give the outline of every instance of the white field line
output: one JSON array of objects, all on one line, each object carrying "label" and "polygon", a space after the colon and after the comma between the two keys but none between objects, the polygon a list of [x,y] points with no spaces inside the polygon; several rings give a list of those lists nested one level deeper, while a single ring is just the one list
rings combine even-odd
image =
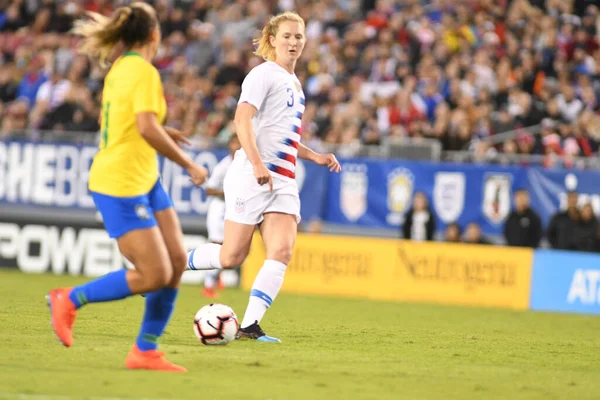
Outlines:
[{"label": "white field line", "polygon": [[78,395],[57,395],[39,394],[17,393],[0,393],[0,400],[78,400],[82,399],[93,400],[169,400],[167,399],[154,398],[138,397],[104,397],[92,396],[90,397]]}]

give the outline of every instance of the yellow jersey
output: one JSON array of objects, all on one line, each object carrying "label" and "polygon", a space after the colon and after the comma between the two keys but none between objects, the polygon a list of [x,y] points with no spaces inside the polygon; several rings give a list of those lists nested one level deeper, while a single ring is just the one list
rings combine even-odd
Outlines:
[{"label": "yellow jersey", "polygon": [[98,152],[94,158],[89,175],[89,190],[103,194],[118,197],[129,197],[138,196],[148,193],[156,182],[159,176],[156,150],[147,143],[138,130],[136,122],[136,114],[143,112],[154,112],[160,125],[164,122],[167,108],[160,76],[156,68],[136,52],[127,52],[115,62],[106,76],[104,84],[101,117],[101,138]]}]

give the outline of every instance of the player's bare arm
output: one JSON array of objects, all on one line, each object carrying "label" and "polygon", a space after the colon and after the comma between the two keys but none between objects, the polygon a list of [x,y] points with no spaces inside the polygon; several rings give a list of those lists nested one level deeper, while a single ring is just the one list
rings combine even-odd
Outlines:
[{"label": "player's bare arm", "polygon": [[141,112],[136,115],[136,121],[139,132],[144,139],[161,154],[182,167],[186,169],[190,176],[192,181],[196,185],[201,185],[206,179],[208,175],[208,171],[203,167],[196,165],[183,149],[181,149],[162,126],[158,122],[156,118],[156,114],[152,112]]},{"label": "player's bare arm", "polygon": [[190,145],[192,144],[187,137],[189,135],[187,135],[183,132],[177,129],[172,127],[165,126],[163,127],[166,132],[174,141],[180,145]]},{"label": "player's bare arm", "polygon": [[211,188],[207,188],[206,191],[206,195],[209,196],[217,197],[223,199],[224,199],[224,191],[219,189]]},{"label": "player's bare arm", "polygon": [[248,103],[242,103],[237,106],[234,122],[236,127],[236,131],[242,147],[249,161],[253,167],[255,177],[259,185],[269,184],[270,189],[272,192],[273,183],[271,173],[265,166],[261,159],[256,142],[256,136],[252,126],[252,118],[257,114],[257,109],[252,105]]},{"label": "player's bare arm", "polygon": [[300,142],[298,149],[298,157],[305,160],[310,161],[323,166],[327,166],[331,172],[339,173],[341,170],[341,166],[334,154],[320,154],[315,152],[311,149],[301,143]]}]

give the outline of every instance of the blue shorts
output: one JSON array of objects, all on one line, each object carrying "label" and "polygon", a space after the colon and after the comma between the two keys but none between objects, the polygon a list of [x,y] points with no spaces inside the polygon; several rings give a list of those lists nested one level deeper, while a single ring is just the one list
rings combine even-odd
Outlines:
[{"label": "blue shorts", "polygon": [[106,195],[90,191],[92,197],[96,205],[97,209],[101,214],[105,228],[111,238],[117,238],[133,230],[158,226],[153,213],[173,207],[173,203],[164,189],[159,179],[151,190],[147,194],[133,197],[119,197]]}]

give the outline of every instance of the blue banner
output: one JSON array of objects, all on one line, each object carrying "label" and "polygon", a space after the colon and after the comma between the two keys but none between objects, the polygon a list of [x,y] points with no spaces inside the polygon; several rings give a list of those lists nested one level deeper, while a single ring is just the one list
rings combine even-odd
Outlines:
[{"label": "blue banner", "polygon": [[[424,192],[436,217],[436,230],[443,231],[448,223],[457,222],[463,226],[471,222],[478,222],[486,235],[501,235],[504,223],[513,206],[513,195],[516,189],[525,188],[530,191],[532,208],[539,214],[545,226],[556,211],[565,204],[568,190],[576,190],[580,195],[580,203],[591,202],[597,215],[600,210],[600,171],[551,170],[535,167],[419,162],[395,160],[347,159],[342,161],[343,171],[339,174],[330,173],[327,169],[308,162],[298,161],[297,174],[304,221],[319,217],[329,223],[398,230],[412,204],[413,195],[418,191]],[[93,209],[94,205],[87,189],[88,171],[97,147],[54,143],[11,142],[0,142],[0,203],[22,204],[48,207]],[[208,207],[203,188],[194,188],[186,174],[179,166],[161,159],[160,170],[164,185],[174,202],[176,211],[182,215],[205,215]],[[189,152],[195,161],[205,165],[211,170],[227,152],[222,149]]]},{"label": "blue banner", "polygon": [[541,250],[534,253],[534,257],[531,288],[530,307],[533,310],[600,314],[600,293],[598,284],[600,280],[600,255],[561,251]]},{"label": "blue banner", "polygon": [[[96,146],[83,146],[55,143],[35,143],[12,141],[0,142],[0,204],[15,204],[54,208],[65,208],[94,209],[94,203],[88,192],[88,184],[89,168],[97,151]],[[186,173],[181,167],[159,156],[160,173],[164,187],[172,198],[176,211],[183,216],[188,215],[205,215],[208,207],[207,199],[203,188],[194,187]],[[312,164],[299,162],[297,169],[297,180],[299,184],[303,219],[308,220],[322,215],[322,207],[325,201],[327,169]],[[197,163],[205,165],[211,172],[214,167],[227,153],[223,148],[204,151],[190,151],[189,153]]]},{"label": "blue banner", "polygon": [[333,174],[329,176],[327,203],[324,210],[324,220],[343,225],[359,225],[371,227],[398,229],[403,222],[405,213],[411,208],[413,196],[417,191],[425,192],[436,218],[437,231],[442,231],[450,222],[457,222],[463,226],[471,222],[479,222],[485,234],[502,235],[504,223],[513,206],[513,197],[515,190],[522,188],[528,189],[531,196],[531,206],[540,216],[545,227],[556,210],[565,204],[568,190],[576,190],[581,194],[580,203],[590,201],[596,212],[600,212],[600,173],[595,171],[548,170],[535,167],[485,165],[360,159],[343,160],[343,172],[338,175]]}]

